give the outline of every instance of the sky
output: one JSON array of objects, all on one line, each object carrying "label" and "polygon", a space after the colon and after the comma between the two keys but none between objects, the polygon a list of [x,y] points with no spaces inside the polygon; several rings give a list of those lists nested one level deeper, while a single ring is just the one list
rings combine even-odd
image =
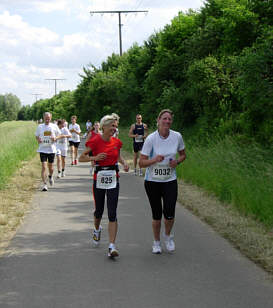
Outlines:
[{"label": "sky", "polygon": [[11,93],[17,96],[23,105],[31,105],[38,99],[51,98],[55,93],[55,81],[45,79],[65,79],[56,81],[57,91],[74,90],[81,81],[79,74],[83,72],[82,68],[92,64],[97,67],[113,53],[119,54],[119,37],[118,14],[90,14],[91,11],[142,10],[148,10],[148,13],[135,13],[121,14],[122,32],[122,48],[124,52],[135,43],[141,45],[154,33],[163,29],[181,11],[186,12],[189,8],[197,10],[203,5],[203,0],[56,0],[0,0],[0,94]]}]

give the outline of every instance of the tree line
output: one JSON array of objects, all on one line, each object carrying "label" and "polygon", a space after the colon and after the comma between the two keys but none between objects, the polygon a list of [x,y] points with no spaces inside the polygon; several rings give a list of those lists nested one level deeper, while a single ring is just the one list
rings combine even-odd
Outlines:
[{"label": "tree line", "polygon": [[44,111],[51,110],[54,118],[63,117],[68,118],[73,114],[77,114],[82,122],[88,119],[97,120],[107,113],[116,112],[121,116],[121,125],[129,125],[135,118],[136,113],[141,113],[147,124],[154,125],[157,112],[164,108],[171,108],[175,113],[174,128],[180,130],[189,128],[201,139],[207,136],[233,134],[253,138],[265,145],[272,144],[273,138],[273,0],[207,0],[199,11],[181,12],[162,30],[152,34],[141,46],[135,44],[122,55],[112,54],[98,68],[91,64],[83,68],[80,82],[75,91],[65,91],[49,99],[40,100],[31,106],[23,106],[18,115],[20,119],[40,119]]}]

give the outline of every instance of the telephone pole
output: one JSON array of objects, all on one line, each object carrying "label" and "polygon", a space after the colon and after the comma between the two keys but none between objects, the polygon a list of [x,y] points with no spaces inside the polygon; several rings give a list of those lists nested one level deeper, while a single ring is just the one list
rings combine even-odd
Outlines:
[{"label": "telephone pole", "polygon": [[90,11],[91,17],[94,14],[102,14],[107,13],[114,14],[118,14],[119,20],[119,42],[120,52],[120,56],[122,56],[122,38],[121,25],[122,27],[121,20],[121,15],[122,13],[126,14],[131,13],[138,13],[142,12],[144,13],[148,13],[148,11],[146,10],[131,10],[125,11],[127,10],[124,10],[120,11]]},{"label": "telephone pole", "polygon": [[50,80],[48,81],[53,80],[55,81],[55,97],[57,93],[57,81],[65,80],[67,79],[57,78],[50,78],[48,79],[44,79],[46,80]]},{"label": "telephone pole", "polygon": [[39,95],[43,95],[39,93],[33,93],[35,94],[30,94],[34,96],[35,96],[35,102],[37,102],[38,98]]}]

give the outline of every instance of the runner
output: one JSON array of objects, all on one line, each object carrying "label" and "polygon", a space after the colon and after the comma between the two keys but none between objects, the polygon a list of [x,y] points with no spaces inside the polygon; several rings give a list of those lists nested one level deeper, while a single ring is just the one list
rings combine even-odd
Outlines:
[{"label": "runner", "polygon": [[[97,134],[101,134],[102,132],[100,130],[100,124],[97,120],[96,122],[95,120],[94,125],[90,131],[87,136],[87,141],[88,141],[92,138],[96,136]],[[94,161],[91,161],[90,175],[93,175],[93,172],[95,164]],[[90,157],[93,156],[92,151],[90,151],[89,154]]]},{"label": "runner", "polygon": [[51,123],[52,115],[48,112],[44,112],[44,123],[38,126],[35,135],[40,148],[36,151],[40,153],[40,160],[42,165],[41,176],[43,182],[42,191],[48,191],[47,182],[47,167],[48,169],[48,176],[50,185],[52,186],[54,185],[53,172],[53,166],[56,150],[56,144],[55,146],[56,137],[59,133],[55,124]]},{"label": "runner", "polygon": [[[164,235],[166,250],[172,253],[175,249],[175,245],[171,231],[174,223],[175,213],[175,207],[177,199],[177,181],[175,167],[186,159],[185,148],[183,139],[180,133],[170,129],[173,119],[173,115],[172,111],[168,109],[164,109],[159,114],[158,118],[157,118],[158,130],[149,135],[145,141],[141,153],[139,164],[142,167],[147,167],[145,175],[145,179],[144,183],[146,192],[151,206],[153,220],[152,222],[152,226],[154,237],[152,252],[159,255],[162,251],[160,240],[160,236],[162,213],[164,214],[165,232],[165,237]],[[178,153],[178,159],[176,159],[176,154]],[[163,210],[162,207],[162,198],[163,200]]]},{"label": "runner", "polygon": [[119,122],[120,117],[115,113],[112,113],[111,116],[113,116],[116,120],[117,125],[116,130],[113,136],[113,137],[118,138],[119,132],[118,128]]},{"label": "runner", "polygon": [[[148,133],[147,125],[143,123],[142,122],[142,116],[138,113],[136,116],[136,123],[132,124],[129,131],[129,137],[134,139],[133,140],[133,146],[134,156],[133,160],[134,166],[134,174],[137,175],[137,162],[139,157],[139,153],[141,150],[143,146],[145,138],[147,137]],[[139,176],[142,176],[142,171],[140,167],[138,172]]]},{"label": "runner", "polygon": [[67,139],[71,137],[73,137],[72,136],[67,127],[65,127],[65,120],[58,120],[57,123],[58,127],[60,131],[60,135],[57,138],[57,153],[56,151],[57,159],[57,165],[58,173],[57,178],[65,177],[65,160],[67,155],[68,145]]},{"label": "runner", "polygon": [[69,124],[69,130],[73,137],[69,138],[70,151],[71,157],[71,165],[77,165],[78,161],[77,159],[78,157],[78,149],[80,142],[80,135],[81,131],[80,126],[76,123],[77,119],[77,115],[76,117],[75,115],[71,117],[71,124]]},{"label": "runner", "polygon": [[[115,246],[118,225],[117,222],[117,214],[116,214],[118,202],[119,190],[119,186],[118,161],[123,165],[125,171],[128,172],[129,167],[120,154],[120,150],[122,146],[122,143],[119,139],[112,137],[116,130],[117,126],[117,119],[112,115],[106,115],[101,120],[100,125],[103,131],[102,135],[98,134],[93,138],[90,139],[86,144],[86,149],[80,157],[80,162],[96,161],[96,165],[93,184],[93,193],[95,204],[94,221],[93,242],[96,246],[99,244],[101,235],[101,229],[100,224],[104,210],[105,194],[107,197],[108,218],[109,222],[108,226],[109,240],[108,256],[113,258],[118,256],[119,254]],[[88,156],[91,150],[94,156]]]}]

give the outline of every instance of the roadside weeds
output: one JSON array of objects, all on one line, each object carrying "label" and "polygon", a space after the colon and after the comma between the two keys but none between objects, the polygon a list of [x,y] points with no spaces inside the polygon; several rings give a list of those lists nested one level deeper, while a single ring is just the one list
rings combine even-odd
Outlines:
[{"label": "roadside weeds", "polygon": [[0,256],[5,253],[5,249],[16,232],[17,228],[19,227],[23,220],[26,213],[31,210],[31,201],[34,193],[37,189],[40,179],[40,163],[37,155],[31,160],[23,162],[22,167],[16,172],[7,185],[7,187],[0,191],[0,198],[1,202],[0,207]]}]

